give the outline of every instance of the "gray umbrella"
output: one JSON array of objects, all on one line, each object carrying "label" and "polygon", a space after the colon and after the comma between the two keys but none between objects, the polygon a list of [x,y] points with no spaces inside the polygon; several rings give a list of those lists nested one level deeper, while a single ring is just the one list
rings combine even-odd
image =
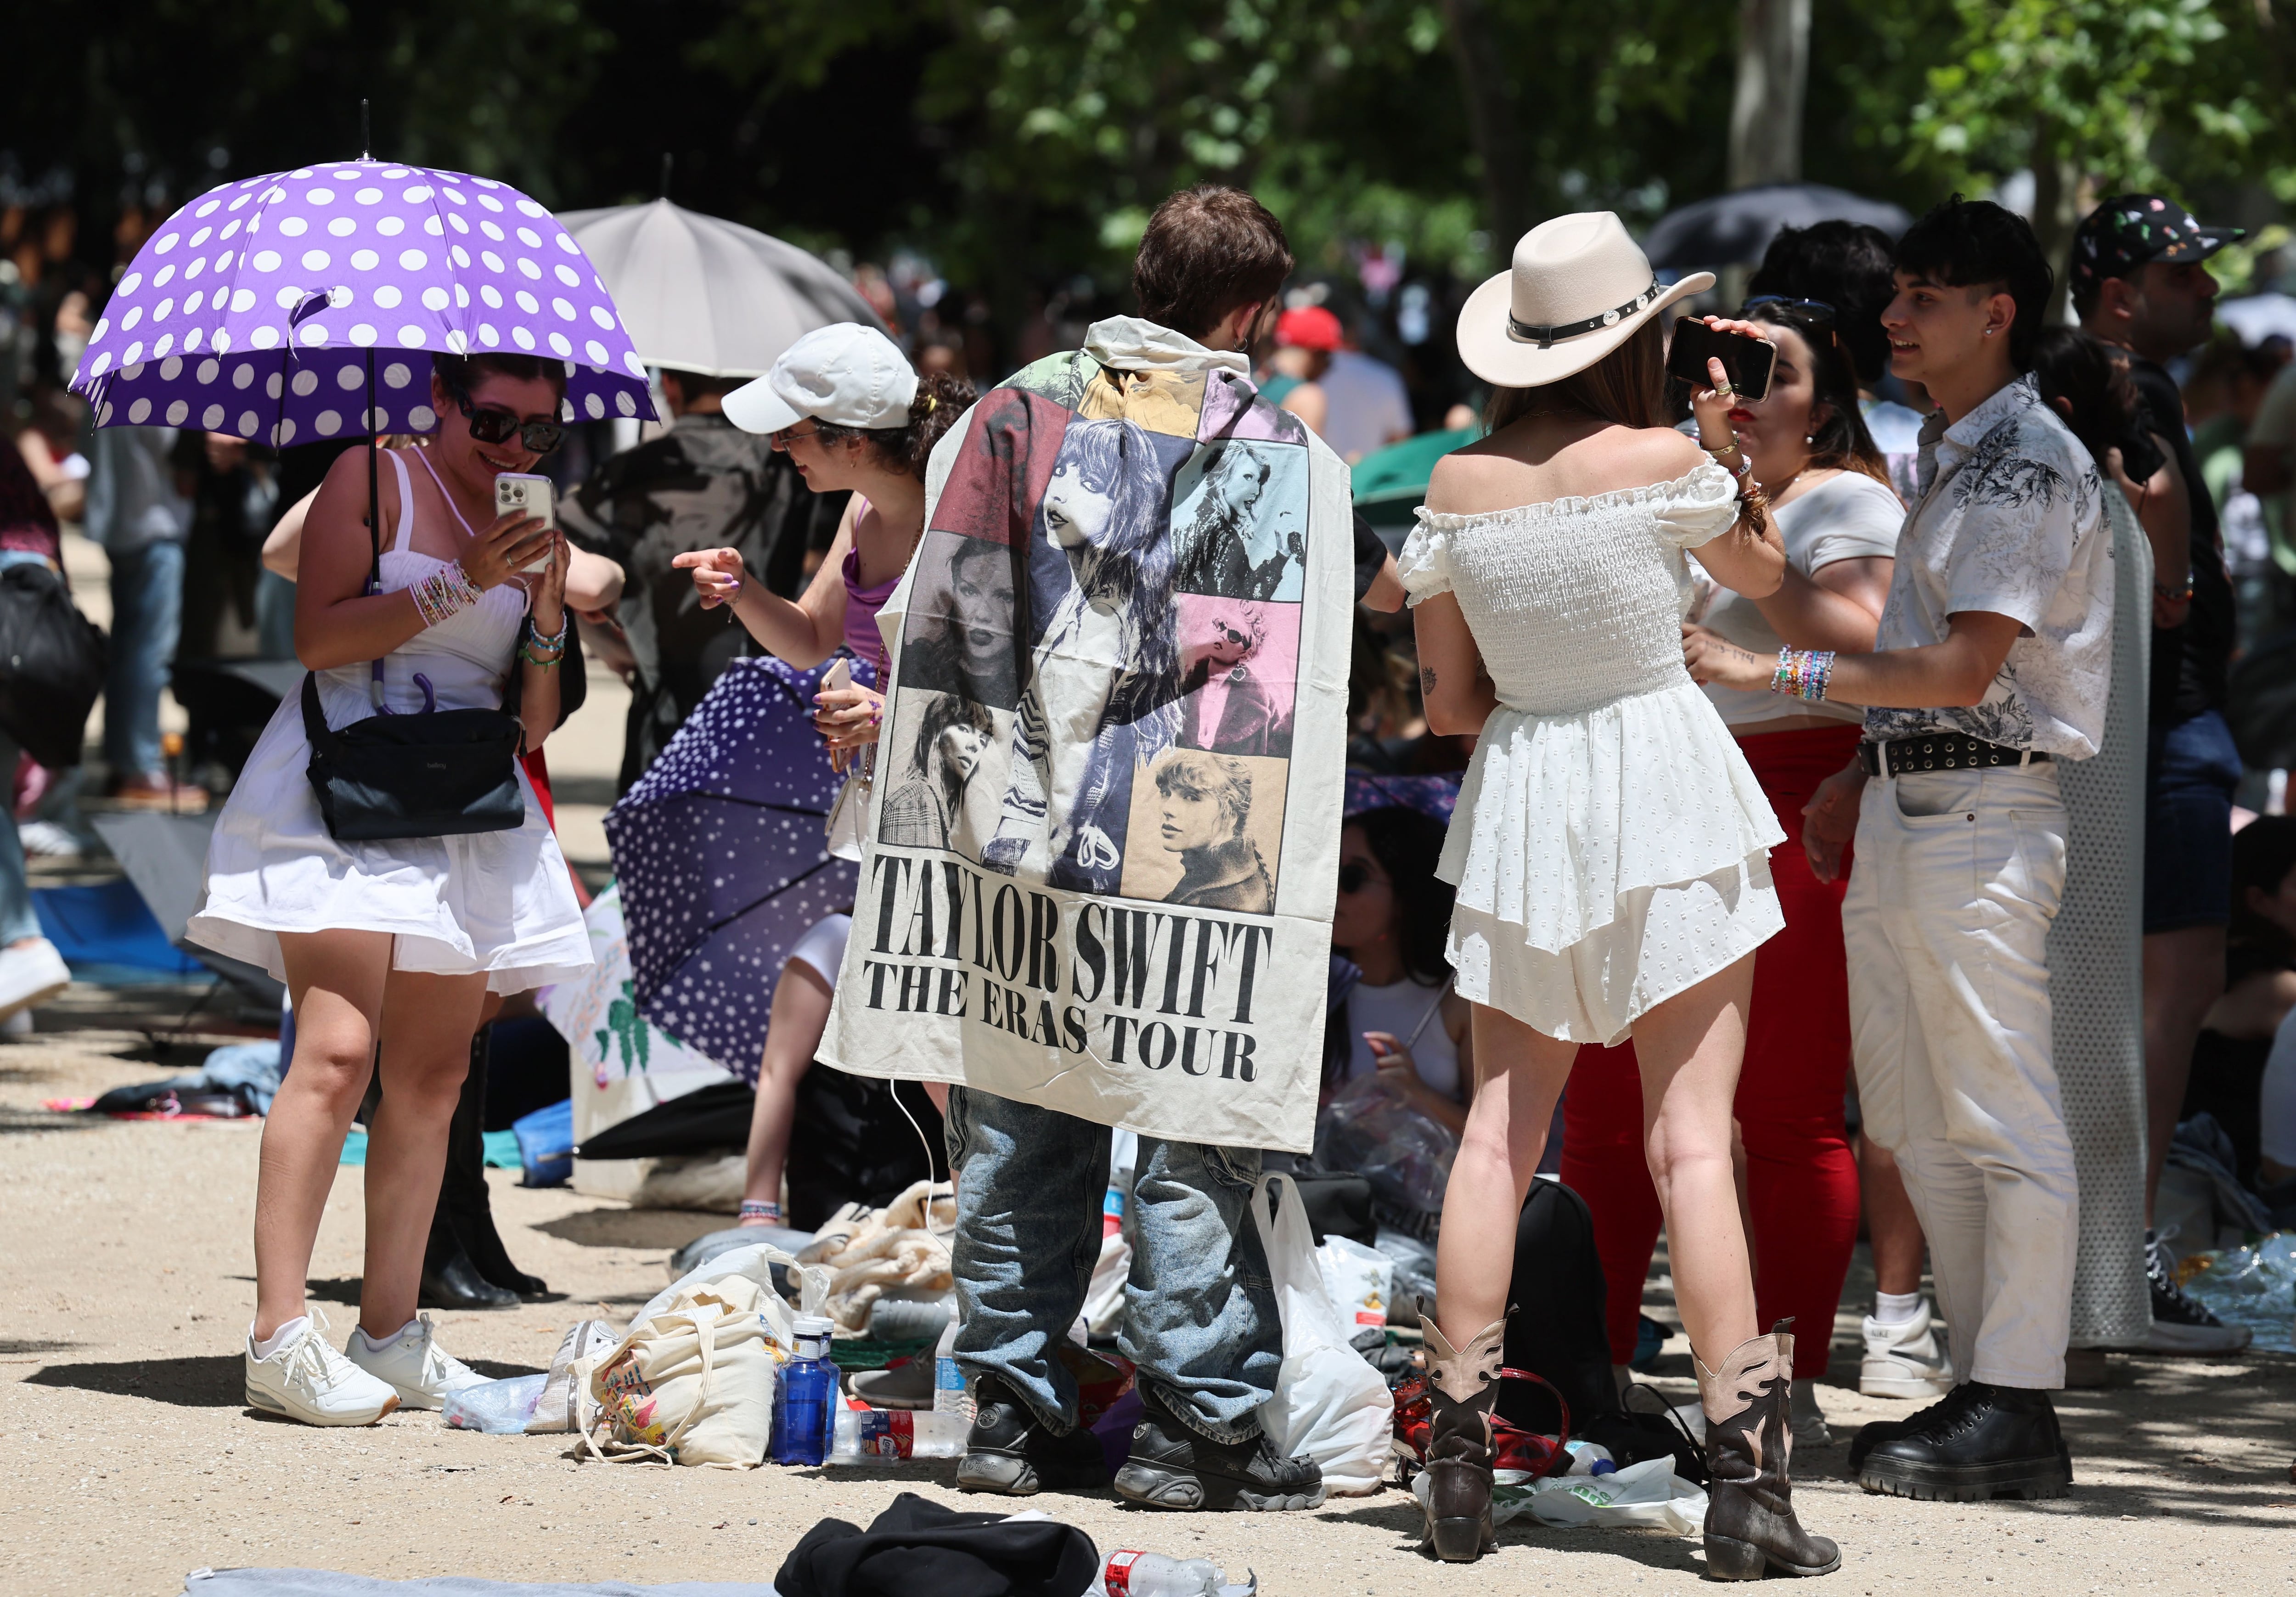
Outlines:
[{"label": "gray umbrella", "polygon": [[[1654,268],[1678,271],[1759,264],[1772,240],[1785,227],[1803,227],[1822,220],[1846,220],[1876,226],[1896,239],[1910,224],[1911,217],[1900,208],[1825,185],[1797,183],[1759,185],[1714,196],[1669,211],[1652,226],[1644,245]],[[609,273],[609,290],[621,301],[620,289]]]},{"label": "gray umbrella", "polygon": [[664,199],[643,205],[560,213],[558,219],[594,264],[644,363],[725,378],[761,376],[792,342],[818,327],[847,320],[882,328],[882,323],[845,278],[827,264],[802,249],[735,223],[685,209]]}]

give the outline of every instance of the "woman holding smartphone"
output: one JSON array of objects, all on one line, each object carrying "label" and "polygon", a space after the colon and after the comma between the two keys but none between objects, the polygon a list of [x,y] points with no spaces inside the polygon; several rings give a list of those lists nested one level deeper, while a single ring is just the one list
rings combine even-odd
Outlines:
[{"label": "woman holding smartphone", "polygon": [[[973,401],[971,385],[940,373],[922,378],[883,332],[849,322],[818,329],[792,344],[767,375],[724,397],[724,414],[744,430],[770,434],[816,493],[851,490],[848,509],[818,576],[795,602],[750,581],[740,553],[729,547],[680,554],[671,563],[691,572],[703,607],[726,606],[760,646],[793,667],[816,667],[842,644],[873,668],[879,684],[824,687],[817,695],[816,722],[840,770],[878,741],[888,653],[875,620],[914,556],[924,531],[926,464],[932,448]],[[797,1091],[823,1033],[849,917],[840,914],[817,924],[785,963],[775,992],[749,1142],[748,1179],[740,1222],[752,1226],[782,1224],[781,1195]]]},{"label": "woman holding smartphone", "polygon": [[[1444,852],[1441,874],[1457,886],[1447,952],[1472,1015],[1480,1081],[1448,1183],[1438,1252],[1438,1319],[1426,1328],[1432,1402],[1427,1533],[1439,1557],[1470,1561],[1490,1548],[1491,1437],[1519,1215],[1578,1045],[1634,1036],[1644,1100],[1646,1159],[1669,1228],[1678,1306],[1694,1352],[1711,1480],[1704,1539],[1709,1572],[1725,1579],[1831,1572],[1841,1561],[1833,1544],[1804,1533],[1792,1509],[1786,1427],[1794,1339],[1784,1324],[1758,1335],[1755,1294],[1733,1177],[1731,1121],[1756,950],[1783,922],[1767,855],[1784,836],[1743,756],[1684,667],[1678,634],[1686,552],[1718,582],[1753,596],[1775,591],[1786,560],[1760,487],[1734,469],[1731,389],[1718,360],[1692,397],[1701,435],[1694,442],[1664,424],[1659,311],[1713,282],[1699,273],[1665,289],[1613,214],[1558,217],[1532,230],[1461,310],[1456,339],[1466,366],[1493,386],[1488,437],[1441,460],[1399,566],[1414,604],[1428,722],[1436,733],[1479,737]],[[1746,323],[1716,323],[1717,331],[1760,336]]]},{"label": "woman holding smartphone", "polygon": [[[571,881],[541,807],[521,776],[525,818],[515,830],[347,844],[330,836],[308,774],[311,754],[298,695],[291,695],[266,729],[220,816],[209,850],[207,897],[186,930],[192,940],[266,968],[286,983],[298,1020],[293,1060],[264,1132],[255,1227],[258,1310],[246,1343],[246,1396],[250,1407],[316,1424],[369,1424],[398,1405],[432,1408],[480,1377],[442,1350],[414,1306],[457,1096],[485,999],[567,978],[592,962]],[[554,529],[532,518],[493,514],[496,474],[525,471],[562,438],[562,364],[532,356],[434,356],[430,401],[439,433],[427,447],[384,451],[376,481],[381,587],[372,594],[367,451],[340,456],[307,514],[298,566],[296,640],[328,726],[338,730],[376,714],[373,684],[388,713],[501,707],[515,671],[526,746],[537,747],[558,719],[558,663],[566,643],[565,545]],[[358,1327],[337,1355],[303,1296],[308,1265],[346,1132],[377,1069],[384,1089],[365,1163],[366,1252]]]},{"label": "woman holding smartphone", "polygon": [[[1786,924],[1756,955],[1744,1062],[1734,1103],[1744,1159],[1760,1323],[1792,1316],[1813,1333],[1797,1339],[1794,1440],[1820,1446],[1830,1439],[1809,1386],[1826,1368],[1830,1327],[1857,1235],[1860,1182],[1842,1117],[1851,1048],[1841,909],[1845,883],[1817,881],[1800,848],[1800,813],[1819,783],[1849,761],[1861,735],[1861,712],[1775,695],[1709,686],[1706,693],[1731,730],[1788,838],[1769,861]],[[1759,600],[1721,590],[1683,635],[1691,675],[1716,638],[1769,658],[1789,639],[1798,645],[1867,653],[1887,595],[1903,510],[1860,415],[1855,375],[1826,303],[1764,298],[1742,312],[1771,339],[1776,356],[1767,396],[1738,399],[1729,412],[1730,436],[1767,493],[1789,566],[1780,588]],[[1633,1357],[1642,1292],[1661,1218],[1656,1194],[1631,1153],[1643,1137],[1643,1102],[1630,1060],[1592,1049],[1582,1055],[1566,1094],[1562,1179],[1588,1200],[1603,1265],[1613,1364],[1624,1367]]]}]

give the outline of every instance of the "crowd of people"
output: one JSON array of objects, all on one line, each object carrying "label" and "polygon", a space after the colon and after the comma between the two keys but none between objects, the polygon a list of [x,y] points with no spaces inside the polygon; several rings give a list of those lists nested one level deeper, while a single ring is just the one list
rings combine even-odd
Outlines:
[{"label": "crowd of people", "polygon": [[[1704,272],[1664,285],[1614,215],[1565,215],[1536,226],[1458,313],[1457,357],[1487,388],[1397,553],[1356,519],[1349,763],[1369,780],[1340,832],[1322,1104],[1375,1088],[1448,1154],[1440,1191],[1381,1193],[1383,1215],[1435,1243],[1425,1316],[1427,1542],[1446,1560],[1487,1552],[1526,1203],[1544,1171],[1585,1199],[1616,1398],[1649,1353],[1642,1291],[1661,1230],[1703,1413],[1709,1569],[1729,1577],[1832,1572],[1840,1552],[1795,1515],[1792,1449],[1832,1441],[1813,1392],[1860,1234],[1874,1263],[1859,1385],[1921,1406],[1857,1434],[1848,1468],[1871,1491],[1931,1499],[2063,1495],[2074,1469],[2050,1394],[2095,1375],[2102,1348],[2226,1353],[2247,1342],[2185,1294],[2153,1210],[2179,1123],[2211,1115],[2263,1206],[2296,1211],[2296,1051],[2274,1042],[2296,1003],[2296,819],[2251,813],[2228,713],[2233,661],[2295,618],[2296,366],[2215,336],[2210,258],[2234,238],[2156,195],[2101,201],[2060,265],[2013,212],[1956,196],[1898,236],[1841,222],[1784,232],[1713,333],[1767,347],[1767,384],[1669,367],[1668,330],[1715,288]],[[819,687],[814,724],[834,766],[885,782],[876,841],[932,848],[974,828],[984,870],[1109,892],[1113,771],[1178,858],[1168,903],[1267,916],[1276,889],[1248,821],[1256,763],[1290,753],[1304,711],[1270,668],[1270,602],[1312,603],[1302,531],[1262,548],[1237,530],[1275,483],[1268,456],[1231,449],[1190,493],[1140,488],[1123,414],[1074,422],[1024,542],[1074,580],[1031,626],[971,638],[962,615],[1027,602],[1031,577],[936,529],[1006,513],[934,459],[978,399],[960,340],[907,352],[877,328],[839,323],[804,336],[753,382],[663,372],[668,427],[569,484],[560,529],[495,504],[496,475],[538,471],[568,439],[559,364],[497,352],[433,360],[431,438],[316,458],[148,428],[101,430],[91,450],[36,426],[4,463],[0,561],[60,561],[59,520],[81,518],[110,553],[116,629],[104,755],[123,801],[196,803],[160,753],[159,692],[193,627],[278,633],[311,674],[251,744],[217,823],[193,940],[281,975],[294,1009],[293,1061],[264,1133],[248,1401],[311,1423],[363,1423],[475,1381],[415,1311],[439,1265],[426,1241],[476,1035],[504,1002],[586,964],[583,892],[553,837],[543,745],[573,708],[585,647],[631,682],[621,787],[636,782],[737,657],[850,665]],[[1119,1337],[1146,1410],[1111,1484],[1059,1349],[1081,1310],[1111,1163],[1109,1126],[962,1085],[932,1089],[956,1183],[956,1355],[978,1406],[957,1483],[1007,1495],[1103,1487],[1147,1506],[1297,1510],[1322,1501],[1316,1464],[1276,1451],[1257,1417],[1275,1389],[1282,1334],[1250,1200],[1261,1151],[1141,1134],[1127,1180],[1135,1264]],[[1135,315],[1095,323],[1086,343],[1145,408],[1172,384],[1249,372],[1254,414],[1349,463],[1412,434],[1408,397],[1322,304],[1285,302],[1294,265],[1280,221],[1242,192],[1200,187],[1165,201],[1140,245]],[[496,713],[518,820],[481,825],[410,787],[394,828],[346,832],[313,764],[376,713]],[[750,1142],[743,1225],[783,1224],[799,1091],[821,1047],[851,918],[818,923],[778,972]],[[338,1355],[302,1286],[338,1149],[355,1115],[368,1123],[368,1264],[358,1327]],[[0,1013],[40,1002],[62,979],[31,917],[20,848],[0,836]],[[923,568],[965,604],[895,654],[879,614]],[[888,721],[889,698],[930,688],[924,717]],[[202,536],[270,573],[193,557]],[[1010,743],[1008,784],[973,780]],[[2051,324],[2061,282],[2079,323]]]}]

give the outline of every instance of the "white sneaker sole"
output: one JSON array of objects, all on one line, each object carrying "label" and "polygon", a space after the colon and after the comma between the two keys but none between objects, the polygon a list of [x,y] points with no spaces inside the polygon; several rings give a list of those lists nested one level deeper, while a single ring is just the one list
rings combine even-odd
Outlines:
[{"label": "white sneaker sole", "polygon": [[1861,1372],[1859,1390],[1863,1396],[1890,1398],[1934,1400],[1948,1395],[1955,1383],[1948,1379],[1902,1375],[1894,1372],[1883,1374]]},{"label": "white sneaker sole", "polygon": [[26,995],[0,1002],[0,1020],[4,1020],[21,1011],[34,1008],[50,1002],[68,990],[70,984],[69,977],[62,980],[45,985]]},{"label": "white sneaker sole", "polygon": [[333,1414],[314,1411],[305,1412],[291,1408],[281,1398],[252,1384],[244,1387],[244,1396],[248,1406],[266,1413],[315,1426],[372,1426],[401,1405],[399,1397],[394,1395],[371,1413],[359,1411]]},{"label": "white sneaker sole", "polygon": [[2188,1326],[2154,1320],[2144,1346],[2147,1351],[2182,1353],[2228,1353],[2246,1349],[2253,1339],[2250,1328],[2234,1326]]}]

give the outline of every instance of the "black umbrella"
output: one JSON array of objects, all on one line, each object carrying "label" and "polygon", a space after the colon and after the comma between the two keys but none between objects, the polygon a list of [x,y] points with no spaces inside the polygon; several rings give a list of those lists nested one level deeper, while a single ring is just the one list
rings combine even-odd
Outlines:
[{"label": "black umbrella", "polygon": [[1654,268],[1679,271],[1759,264],[1772,240],[1785,227],[1804,227],[1824,220],[1845,220],[1876,226],[1895,239],[1912,223],[1908,213],[1896,206],[1824,185],[1798,183],[1759,185],[1710,197],[1672,210],[1654,224],[1644,243]]}]

